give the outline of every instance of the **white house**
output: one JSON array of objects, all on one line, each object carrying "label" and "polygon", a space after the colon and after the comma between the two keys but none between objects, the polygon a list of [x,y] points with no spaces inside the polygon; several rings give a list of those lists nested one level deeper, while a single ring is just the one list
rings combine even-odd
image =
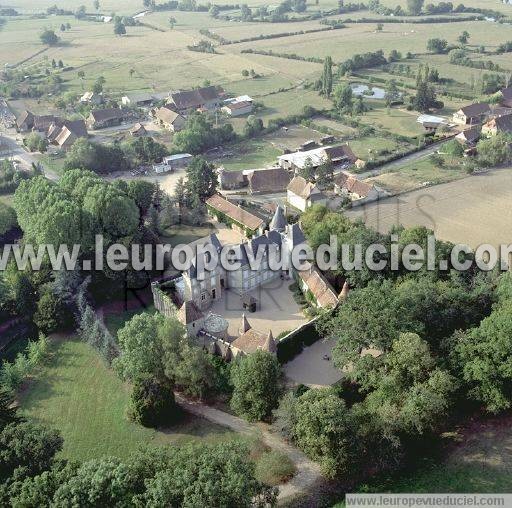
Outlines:
[{"label": "white house", "polygon": [[327,200],[326,196],[320,191],[316,185],[299,176],[295,176],[288,185],[287,190],[287,199],[290,204],[296,208],[304,212],[308,208],[314,204],[326,204]]}]

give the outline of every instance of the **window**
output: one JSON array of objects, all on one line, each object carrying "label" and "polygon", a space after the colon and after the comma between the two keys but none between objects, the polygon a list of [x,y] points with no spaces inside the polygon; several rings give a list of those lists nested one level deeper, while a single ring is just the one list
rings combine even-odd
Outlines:
[{"label": "window", "polygon": [[205,293],[201,294],[201,299],[203,302],[206,298],[206,295],[204,294]]},{"label": "window", "polygon": [[215,299],[216,297],[216,289],[212,289],[212,298]]}]

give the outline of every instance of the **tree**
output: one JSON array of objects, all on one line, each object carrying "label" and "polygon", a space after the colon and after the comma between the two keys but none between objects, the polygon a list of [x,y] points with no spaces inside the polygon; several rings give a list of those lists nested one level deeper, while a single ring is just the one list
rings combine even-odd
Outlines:
[{"label": "tree", "polygon": [[275,356],[270,353],[259,350],[243,358],[231,367],[231,380],[234,388],[230,404],[233,410],[248,420],[252,421],[268,419],[272,410],[277,407],[280,390],[279,383],[281,372],[279,364]]},{"label": "tree", "polygon": [[153,202],[153,198],[155,191],[155,184],[144,180],[132,180],[128,182],[127,193],[135,202],[139,209],[140,218],[143,218],[148,212]]},{"label": "tree", "polygon": [[448,44],[447,40],[438,38],[432,38],[427,41],[427,50],[434,53],[439,54],[441,54],[445,52],[448,46]]},{"label": "tree", "polygon": [[95,94],[99,94],[102,93],[103,89],[103,85],[106,83],[106,79],[102,76],[99,76],[93,85],[92,90]]},{"label": "tree", "polygon": [[60,29],[60,31],[64,32],[66,30],[66,26],[63,24],[61,24]]},{"label": "tree", "polygon": [[32,152],[38,151],[42,153],[46,152],[48,144],[48,141],[44,138],[40,137],[37,133],[33,132],[25,139],[26,147]]},{"label": "tree", "polygon": [[209,12],[210,16],[214,18],[217,18],[220,12],[220,10],[218,6],[214,4],[210,6]]},{"label": "tree", "polygon": [[321,91],[323,95],[329,98],[332,92],[333,87],[332,64],[332,58],[329,56],[327,56],[324,61],[324,64],[322,78],[322,87]]},{"label": "tree", "polygon": [[66,312],[66,309],[61,301],[53,294],[51,290],[48,289],[44,291],[37,304],[37,309],[34,315],[34,322],[41,332],[45,334],[52,333],[60,329],[65,329],[72,321],[72,317],[69,311]]},{"label": "tree", "polygon": [[186,169],[187,179],[186,185],[187,193],[190,200],[196,198],[202,201],[215,194],[218,184],[218,180],[214,165],[201,157],[195,157]]},{"label": "tree", "polygon": [[55,33],[53,30],[46,29],[41,33],[40,38],[41,42],[49,46],[55,46],[59,43],[60,39]]},{"label": "tree", "polygon": [[0,432],[8,425],[19,421],[19,418],[17,414],[17,408],[13,397],[14,396],[1,386],[0,387]]},{"label": "tree", "polygon": [[56,453],[62,449],[63,440],[57,432],[29,422],[17,422],[6,425],[0,433],[0,480],[4,481],[16,472],[21,477],[35,475],[51,467]]},{"label": "tree", "polygon": [[512,397],[512,373],[510,369],[510,358],[512,354],[512,343],[510,339],[512,332],[512,300],[507,300],[482,321],[479,326],[465,333],[460,333],[455,336],[456,365],[462,372],[463,377],[469,387],[469,392],[471,396],[485,405],[486,410],[492,413],[498,413],[511,407]]},{"label": "tree", "polygon": [[249,115],[246,121],[244,128],[244,137],[248,138],[256,136],[262,133],[264,130],[263,119],[259,118],[254,115]]},{"label": "tree", "polygon": [[454,157],[460,157],[464,154],[464,150],[461,144],[456,140],[451,140],[443,145],[442,151],[445,153]]},{"label": "tree", "polygon": [[498,133],[497,135],[487,139],[480,140],[477,144],[478,162],[485,167],[491,167],[508,162],[512,160],[512,150],[510,146],[511,140],[511,136],[504,133]]},{"label": "tree", "polygon": [[94,0],[93,2],[93,6],[95,10],[99,10],[100,6],[100,4],[99,0]]},{"label": "tree", "polygon": [[61,70],[64,66],[64,64],[62,60],[59,60],[58,62],[58,66]]},{"label": "tree", "polygon": [[388,86],[386,90],[385,95],[386,106],[390,107],[393,103],[400,99],[400,93],[397,86],[396,81],[393,79],[389,81]]},{"label": "tree", "polygon": [[149,377],[145,377],[137,380],[133,386],[128,414],[132,420],[146,427],[153,427],[168,426],[175,421],[179,410],[175,400],[172,384],[166,380],[165,381]]},{"label": "tree", "polygon": [[169,19],[169,23],[172,30],[173,29],[177,22],[176,18],[172,17],[170,17]]},{"label": "tree", "polygon": [[378,23],[376,27],[376,31],[379,32],[381,32],[382,31],[384,26],[383,23]]},{"label": "tree", "polygon": [[457,41],[464,45],[466,45],[470,37],[470,34],[465,29],[458,37]]},{"label": "tree", "polygon": [[347,472],[354,467],[357,445],[357,437],[350,413],[344,401],[340,399],[333,388],[309,389],[296,400],[295,409],[294,439],[298,447],[314,460],[319,462],[325,475],[331,478]]},{"label": "tree", "polygon": [[352,112],[353,102],[353,93],[352,89],[349,84],[341,83],[334,89],[334,102],[336,107],[340,113],[345,114],[349,114]]},{"label": "tree", "polygon": [[410,14],[416,16],[420,14],[424,3],[424,0],[407,0],[407,9],[409,13]]},{"label": "tree", "polygon": [[126,29],[124,24],[120,21],[119,21],[115,23],[114,28],[114,33],[117,35],[122,35],[126,34]]}]

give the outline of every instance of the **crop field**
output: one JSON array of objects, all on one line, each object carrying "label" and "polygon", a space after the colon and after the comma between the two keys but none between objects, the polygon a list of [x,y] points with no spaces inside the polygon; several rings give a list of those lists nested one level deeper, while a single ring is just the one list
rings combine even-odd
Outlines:
[{"label": "crop field", "polygon": [[[360,217],[370,226],[381,231],[388,231],[393,224],[402,224],[406,226],[423,225],[434,230],[438,238],[458,243],[465,243],[474,248],[483,243],[489,243],[495,246],[510,242],[509,226],[512,219],[512,211],[510,207],[510,201],[512,197],[512,168],[505,168],[482,174],[469,176],[461,180],[418,190],[364,206],[357,210],[346,212],[351,217]],[[477,221],[470,219],[477,217]]]}]

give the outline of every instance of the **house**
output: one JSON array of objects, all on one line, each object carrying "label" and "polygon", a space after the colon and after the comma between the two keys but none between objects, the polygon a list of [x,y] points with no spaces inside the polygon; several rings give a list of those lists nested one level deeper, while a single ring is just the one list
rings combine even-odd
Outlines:
[{"label": "house", "polygon": [[340,299],[330,284],[317,267],[313,266],[308,270],[297,271],[298,284],[305,295],[311,295],[312,298],[315,305],[322,308],[331,307],[336,307]]},{"label": "house", "polygon": [[278,164],[283,168],[292,171],[296,173],[309,165],[315,168],[329,161],[335,166],[350,164],[354,164],[357,158],[348,145],[344,144],[345,145],[320,147],[312,150],[302,151],[285,154],[278,157]]},{"label": "house", "polygon": [[253,105],[252,102],[244,101],[236,102],[228,104],[222,107],[222,111],[223,111],[232,117],[242,116],[251,113],[253,109]]},{"label": "house", "polygon": [[167,106],[162,106],[154,111],[154,116],[158,123],[167,129],[173,132],[177,132],[181,130],[185,126],[186,122],[185,118],[180,114],[174,111]]},{"label": "house", "polygon": [[204,325],[205,317],[201,310],[197,306],[193,301],[185,301],[180,308],[177,313],[177,319],[184,325],[187,330],[188,335],[193,336],[197,335],[198,331],[202,329]]},{"label": "house", "polygon": [[476,103],[463,107],[453,114],[453,122],[458,124],[465,125],[470,125],[482,123],[487,117],[490,113],[490,106],[486,103]]},{"label": "house", "polygon": [[456,135],[455,138],[458,142],[469,147],[475,146],[480,137],[482,128],[478,125],[465,129],[465,130]]},{"label": "house", "polygon": [[84,104],[95,105],[99,105],[103,103],[104,99],[103,100],[103,95],[100,93],[96,93],[91,91],[89,92],[85,92],[80,98],[80,102]]},{"label": "house", "polygon": [[341,172],[334,177],[334,191],[339,195],[348,197],[352,202],[353,205],[365,203],[377,200],[381,194],[375,185],[370,183],[365,182],[358,179],[349,173],[345,172]]},{"label": "house", "polygon": [[316,185],[299,176],[295,176],[291,181],[287,187],[287,201],[293,206],[303,212],[308,208],[314,204],[326,204],[326,196],[320,191]]},{"label": "house", "polygon": [[41,132],[46,132],[53,123],[62,121],[60,118],[53,115],[34,115],[33,120],[33,126],[31,130]]},{"label": "house", "polygon": [[256,234],[262,234],[266,223],[261,219],[239,206],[227,200],[217,193],[206,200],[206,204],[209,215],[215,218],[220,222],[226,221],[234,230],[238,231],[245,236],[250,237]]},{"label": "house", "polygon": [[249,191],[252,194],[282,192],[286,190],[288,185],[290,182],[290,175],[286,170],[278,166],[266,169],[260,169],[249,172],[247,176]]},{"label": "house", "polygon": [[176,154],[164,157],[162,162],[167,166],[169,166],[171,170],[187,167],[193,159],[193,155],[186,153]]},{"label": "house", "polygon": [[33,128],[34,122],[34,116],[29,110],[24,110],[16,119],[16,124],[18,131],[23,132],[29,131]]},{"label": "house", "polygon": [[85,122],[82,120],[60,120],[51,124],[47,132],[46,136],[49,142],[58,146],[63,150],[67,150],[79,137],[87,137],[87,132]]},{"label": "house", "polygon": [[122,97],[121,100],[122,105],[126,106],[137,107],[150,107],[156,103],[160,101],[164,100],[170,95],[165,92],[163,93],[142,93],[128,94]]},{"label": "house", "polygon": [[100,129],[118,125],[123,121],[124,117],[124,113],[121,109],[115,108],[108,108],[106,109],[92,110],[87,120],[87,126],[91,129]]},{"label": "house", "polygon": [[141,123],[137,122],[130,130],[130,134],[134,137],[139,137],[148,135],[147,134],[147,132],[145,128]]},{"label": "house", "polygon": [[265,351],[273,354],[277,354],[277,344],[270,329],[266,334],[252,328],[244,314],[242,316],[241,325],[238,330],[239,336],[231,343],[232,347],[238,349],[243,354],[247,355],[255,352],[259,350]]},{"label": "house", "polygon": [[221,90],[214,86],[210,86],[187,91],[182,91],[171,93],[168,100],[168,104],[174,105],[177,112],[182,113],[189,113],[195,110],[201,109],[209,111],[218,109],[222,104],[222,100],[220,97]]},{"label": "house", "polygon": [[501,104],[501,105],[508,108],[512,108],[512,87],[508,87],[501,90],[502,97]]},{"label": "house", "polygon": [[487,122],[482,126],[481,133],[488,137],[495,136],[499,133],[512,134],[512,115],[503,116],[497,117]]}]

